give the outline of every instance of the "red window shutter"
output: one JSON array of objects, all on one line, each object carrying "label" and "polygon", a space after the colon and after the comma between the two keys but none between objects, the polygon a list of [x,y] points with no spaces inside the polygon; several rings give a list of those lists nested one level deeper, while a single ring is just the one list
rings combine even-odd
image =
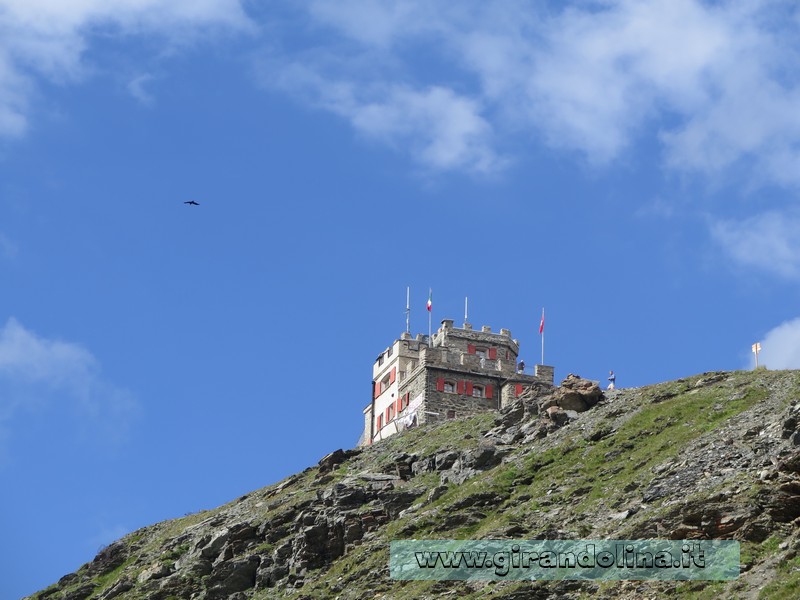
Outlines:
[{"label": "red window shutter", "polygon": [[515,393],[516,397],[519,397],[522,393],[523,389],[523,385],[521,384],[516,384],[515,387]]},{"label": "red window shutter", "polygon": [[493,348],[489,348],[488,353],[488,358],[492,360],[496,360],[497,356],[497,348],[491,347]]},{"label": "red window shutter", "polygon": [[395,382],[396,378],[396,367],[393,367],[390,373],[390,384],[392,384]]},{"label": "red window shutter", "polygon": [[379,388],[380,390],[379,382],[375,381],[373,383],[373,399],[377,398],[379,395]]},{"label": "red window shutter", "polygon": [[404,399],[403,408],[407,408],[409,406],[410,392],[405,394]]},{"label": "red window shutter", "polygon": [[402,402],[403,404],[403,398],[401,397],[397,399],[396,404],[396,413],[400,413],[403,409]]},{"label": "red window shutter", "polygon": [[493,398],[493,386],[491,385],[486,385],[485,390],[485,397],[489,399]]},{"label": "red window shutter", "polygon": [[473,383],[467,380],[466,385],[466,395],[471,396],[473,392]]},{"label": "red window shutter", "polygon": [[510,354],[509,350],[506,350],[505,355],[506,360],[509,360],[510,358]]},{"label": "red window shutter", "polygon": [[383,415],[378,415],[377,420],[377,430],[379,431],[382,427],[382,423]]},{"label": "red window shutter", "polygon": [[442,392],[444,391],[444,379],[440,377],[441,378],[437,378],[436,383],[436,390]]},{"label": "red window shutter", "polygon": [[460,394],[464,394],[465,390],[465,382],[461,380],[457,382],[457,393]]},{"label": "red window shutter", "polygon": [[385,411],[387,425],[391,419],[391,415],[390,410],[391,412],[391,406],[388,406]]},{"label": "red window shutter", "polygon": [[468,354],[475,354],[476,352],[476,346],[469,344],[468,345]]}]

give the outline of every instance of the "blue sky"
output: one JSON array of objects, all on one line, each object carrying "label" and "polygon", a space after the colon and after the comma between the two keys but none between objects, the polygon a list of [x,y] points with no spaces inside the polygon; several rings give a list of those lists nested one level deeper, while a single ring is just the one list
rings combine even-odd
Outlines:
[{"label": "blue sky", "polygon": [[0,597],[19,597],[44,587],[92,558],[100,546],[147,524],[218,505],[313,464],[328,451],[357,443],[374,358],[404,331],[406,286],[411,288],[413,332],[427,332],[427,289],[433,288],[433,318],[462,320],[466,295],[473,325],[511,328],[529,365],[539,360],[539,313],[546,306],[546,358],[559,380],[571,372],[600,381],[614,368],[619,386],[638,386],[711,370],[752,367],[751,343],[762,341],[761,361],[772,368],[800,367],[800,211],[799,10],[790,2],[651,0],[590,2],[445,2],[321,0],[299,3],[223,0],[0,0],[0,508],[2,531]]}]

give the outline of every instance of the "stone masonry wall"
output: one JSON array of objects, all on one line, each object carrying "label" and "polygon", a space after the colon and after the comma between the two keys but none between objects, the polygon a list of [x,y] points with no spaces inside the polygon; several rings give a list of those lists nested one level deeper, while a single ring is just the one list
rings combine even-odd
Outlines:
[{"label": "stone masonry wall", "polygon": [[[427,369],[427,390],[425,408],[428,414],[424,415],[426,422],[447,419],[448,411],[455,411],[455,417],[465,416],[499,408],[500,388],[500,379],[480,375],[476,373],[447,371],[435,369]],[[485,390],[488,385],[493,387],[491,398],[476,398],[465,394],[437,391],[437,381],[439,377],[457,384],[458,380],[469,381],[475,385],[483,386]],[[439,413],[435,415],[429,413]]]}]

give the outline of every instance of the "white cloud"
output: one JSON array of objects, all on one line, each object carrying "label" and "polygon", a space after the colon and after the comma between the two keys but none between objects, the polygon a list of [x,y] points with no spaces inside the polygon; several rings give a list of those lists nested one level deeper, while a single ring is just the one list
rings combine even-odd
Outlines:
[{"label": "white cloud", "polygon": [[146,88],[147,84],[154,80],[154,76],[148,73],[136,76],[128,82],[127,87],[130,94],[139,102],[143,105],[149,107],[153,106],[155,102],[155,98]]},{"label": "white cloud", "polygon": [[529,69],[527,94],[536,123],[545,130],[551,145],[571,147],[584,152],[592,161],[603,163],[614,159],[625,150],[644,123],[664,110],[693,114],[706,102],[706,80],[711,66],[719,62],[730,49],[736,31],[728,22],[693,0],[638,0],[603,3],[603,10],[569,9],[548,22],[542,46],[533,50],[535,64]]},{"label": "white cloud", "polygon": [[791,280],[800,279],[800,212],[791,212],[770,211],[747,219],[719,221],[711,225],[711,233],[713,238],[733,261],[743,266],[760,270]]},{"label": "white cloud", "polygon": [[800,318],[796,318],[779,325],[768,332],[761,343],[762,349],[759,355],[759,364],[765,365],[771,369],[800,369]]},{"label": "white cloud", "polygon": [[[465,0],[456,4],[418,0],[314,0],[285,11],[303,15],[301,23],[276,18],[263,29],[276,37],[267,41],[271,73],[261,78],[312,105],[339,115],[366,137],[406,152],[431,168],[486,172],[502,168],[510,146],[523,138],[582,155],[596,166],[608,165],[634,151],[636,142],[646,137],[661,145],[664,164],[675,171],[715,176],[744,166],[754,182],[800,186],[800,73],[800,8],[788,1],[766,3],[753,0],[577,0],[567,3],[510,0],[500,3]],[[96,35],[155,37],[163,45],[203,39],[209,30],[221,28],[236,32],[256,30],[239,0],[0,0],[0,136],[22,136],[28,125],[38,77],[61,83],[81,78],[91,63],[91,46]],[[129,80],[129,92],[146,104],[152,101],[146,74]]]},{"label": "white cloud", "polygon": [[[645,136],[660,142],[665,164],[674,170],[714,175],[746,164],[755,183],[800,184],[800,85],[798,8],[790,2],[763,3],[752,0],[606,0],[602,2],[534,3],[511,0],[502,3],[462,2],[456,5],[415,0],[377,0],[367,3],[350,0],[316,0],[306,6],[313,23],[334,36],[314,37],[314,53],[286,57],[286,62],[298,62],[322,73],[332,89],[342,82],[352,89],[367,87],[375,92],[372,103],[395,105],[395,89],[446,89],[472,103],[473,113],[494,136],[482,138],[484,154],[501,154],[494,144],[506,134],[520,134],[554,147],[579,152],[595,165],[607,165],[633,149],[635,142]],[[411,144],[427,131],[409,124],[403,143]],[[339,57],[335,75],[316,58],[322,54]],[[387,111],[381,116],[398,120],[401,111]],[[462,161],[460,167],[470,168],[486,162]],[[436,65],[439,71],[426,69],[426,61]],[[363,70],[364,56],[373,66]],[[356,123],[350,113],[341,115]],[[401,127],[387,122],[384,128]],[[302,96],[302,88],[290,91]]]},{"label": "white cloud", "polygon": [[179,44],[194,39],[202,32],[207,33],[210,28],[249,29],[253,27],[238,0],[89,0],[0,0],[0,136],[11,137],[23,135],[28,127],[31,97],[37,78],[42,77],[57,84],[78,80],[85,72],[84,55],[94,36],[100,33],[121,37],[135,35],[156,35],[170,44]]},{"label": "white cloud", "polygon": [[0,427],[22,417],[23,412],[40,414],[60,402],[80,421],[88,425],[87,430],[107,441],[120,441],[125,438],[127,428],[138,415],[139,406],[131,393],[104,380],[97,360],[90,352],[78,344],[41,337],[22,326],[17,320],[10,318],[0,330]]},{"label": "white cloud", "polygon": [[281,64],[277,61],[272,61],[262,71],[262,82],[269,87],[276,87],[300,96],[313,105],[327,110],[347,119],[356,130],[367,138],[405,149],[418,162],[429,167],[445,170],[459,168],[486,173],[497,169],[504,162],[492,149],[491,139],[493,134],[491,126],[482,116],[480,103],[445,87],[433,86],[417,89],[401,85],[357,85],[354,81],[330,79],[313,66],[297,63]]}]

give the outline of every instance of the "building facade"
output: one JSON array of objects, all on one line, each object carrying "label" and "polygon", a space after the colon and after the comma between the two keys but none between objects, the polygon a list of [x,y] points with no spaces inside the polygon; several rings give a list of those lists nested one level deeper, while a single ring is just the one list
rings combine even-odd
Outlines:
[{"label": "building facade", "polygon": [[453,327],[453,320],[446,319],[432,336],[404,334],[377,357],[373,367],[371,401],[364,410],[364,429],[359,445],[368,445],[415,425],[438,420],[451,419],[489,410],[498,410],[520,395],[526,388],[535,383],[553,384],[553,367],[536,364],[533,376],[517,370],[519,343],[506,328],[495,334],[485,325],[479,332],[466,322],[463,328]]}]

